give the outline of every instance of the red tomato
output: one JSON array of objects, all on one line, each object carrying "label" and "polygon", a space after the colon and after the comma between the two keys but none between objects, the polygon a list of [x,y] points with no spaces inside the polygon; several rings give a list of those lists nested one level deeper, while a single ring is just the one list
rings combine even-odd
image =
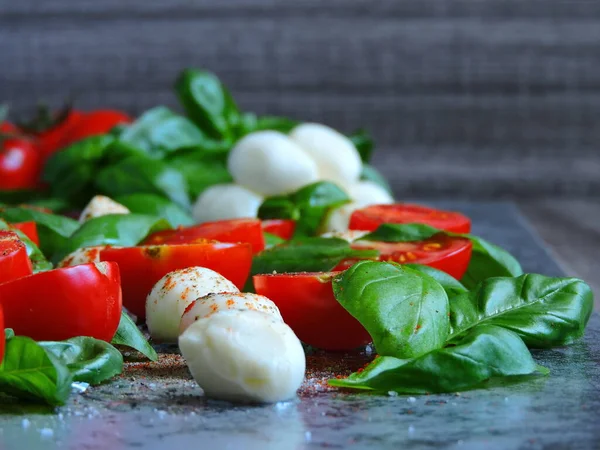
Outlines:
[{"label": "red tomato", "polygon": [[262,220],[262,227],[263,231],[279,237],[285,240],[291,239],[294,233],[295,229],[295,221],[288,219],[272,219],[268,220]]},{"label": "red tomato", "polygon": [[146,298],[153,287],[162,277],[168,273],[176,270],[194,266],[206,267],[219,273],[231,281],[239,288],[243,288],[249,274],[252,262],[252,252],[249,244],[218,243],[214,242],[197,244],[146,246],[122,248],[108,248],[100,252],[100,259],[104,261],[115,261],[119,264],[122,280],[124,306],[130,311],[141,319],[145,318],[145,310]]},{"label": "red tomato", "polygon": [[1,365],[4,356],[5,348],[5,344],[4,319],[1,305],[0,308],[0,363]]},{"label": "red tomato", "polygon": [[0,231],[0,284],[33,274],[32,264],[27,254],[26,246],[18,237],[14,232],[8,231]]},{"label": "red tomato", "polygon": [[87,264],[41,272],[0,285],[0,304],[4,310],[5,326],[14,329],[15,334],[28,336],[36,340],[63,340],[78,336],[88,336],[107,341],[112,339],[118,326],[122,309],[122,301],[119,269],[116,263],[106,263]]},{"label": "red tomato", "polygon": [[[426,240],[420,241],[394,243],[370,241],[356,241],[352,244],[352,248],[361,249],[369,248],[378,250],[381,254],[377,259],[381,261],[393,261],[401,264],[405,263],[420,264],[429,266],[445,272],[457,279],[461,278],[467,270],[470,261],[472,249],[472,243],[468,238],[455,237],[440,233]],[[334,270],[345,270],[355,263],[356,259],[341,262]]]},{"label": "red tomato", "polygon": [[37,230],[37,224],[31,220],[27,222],[11,223],[10,226],[19,230],[25,234],[29,239],[39,246],[39,236]]},{"label": "red tomato", "polygon": [[108,133],[111,129],[120,124],[126,124],[131,123],[132,119],[124,113],[114,110],[97,110],[89,113],[85,113],[64,135],[60,143],[61,148],[88,137]]},{"label": "red tomato", "polygon": [[14,133],[18,131],[17,127],[11,123],[9,122],[1,122],[0,125],[0,134],[5,134]]},{"label": "red tomato", "polygon": [[80,120],[83,116],[82,112],[75,110],[70,110],[66,115],[63,120],[57,123],[53,126],[43,131],[36,134],[38,141],[37,146],[42,155],[44,161],[57,151],[62,149],[65,136],[68,135],[73,128]]},{"label": "red tomato", "polygon": [[0,189],[6,190],[19,189],[31,189],[37,187],[42,161],[39,153],[31,141],[20,138],[9,138],[7,139],[0,139]]},{"label": "red tomato", "polygon": [[384,223],[395,223],[399,224],[414,223],[426,224],[442,230],[458,233],[466,233],[470,232],[471,226],[471,222],[469,218],[459,213],[434,209],[419,205],[395,203],[397,204],[374,205],[354,211],[350,218],[349,229],[354,230],[364,230],[373,231],[380,225]]},{"label": "red tomato", "polygon": [[344,309],[334,297],[331,279],[340,272],[320,273],[288,273],[255,275],[253,279],[256,292],[269,298],[278,306],[284,320],[293,330],[300,340],[308,344],[322,349],[334,351],[350,350],[368,344],[372,340],[369,334],[359,322]]},{"label": "red tomato", "polygon": [[221,242],[234,243],[249,243],[254,253],[262,251],[265,247],[264,237],[262,230],[261,221],[257,219],[232,219],[205,223],[193,226],[185,227],[179,227],[173,230],[167,230],[154,233],[147,238],[142,244],[147,245],[176,244],[200,243],[207,240],[213,240]]}]

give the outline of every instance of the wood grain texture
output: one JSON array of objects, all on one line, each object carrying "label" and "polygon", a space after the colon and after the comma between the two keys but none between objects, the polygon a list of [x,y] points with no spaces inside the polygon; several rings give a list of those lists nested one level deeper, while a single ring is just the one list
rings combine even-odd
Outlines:
[{"label": "wood grain texture", "polygon": [[42,96],[54,104],[74,93],[83,107],[113,106],[136,113],[156,104],[176,105],[170,86],[182,66],[209,67],[220,75],[245,109],[323,122],[348,132],[363,126],[373,133],[381,149],[377,160],[399,190],[409,188],[417,193],[493,196],[536,195],[596,195],[600,192],[598,180],[600,129],[596,124],[600,113],[600,2],[588,1],[544,0],[437,1],[301,0],[162,1],[80,0],[0,0],[0,98],[10,102],[17,113],[24,113]]}]

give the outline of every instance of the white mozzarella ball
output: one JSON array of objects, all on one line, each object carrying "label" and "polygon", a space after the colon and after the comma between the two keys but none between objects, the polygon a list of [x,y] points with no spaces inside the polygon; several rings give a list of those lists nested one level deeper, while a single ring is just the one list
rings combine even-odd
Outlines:
[{"label": "white mozzarella ball", "polygon": [[182,334],[191,324],[200,319],[209,317],[214,314],[222,311],[239,310],[250,310],[262,312],[271,316],[276,319],[283,321],[281,314],[275,303],[266,297],[261,295],[250,293],[228,292],[226,293],[213,293],[197,299],[188,306],[181,318],[179,333]]},{"label": "white mozzarella ball", "polygon": [[303,148],[282,133],[275,131],[258,131],[247,135],[238,142],[231,151],[228,158],[228,169],[234,179],[237,183],[265,196],[272,196],[292,192],[318,179],[317,165],[311,156],[306,153]]},{"label": "white mozzarella ball", "polygon": [[349,223],[350,217],[354,211],[362,207],[357,203],[353,202],[344,205],[331,211],[328,216],[325,223],[324,227],[324,231],[329,232],[342,232],[348,230]]},{"label": "white mozzarella ball", "polygon": [[151,336],[158,341],[165,342],[176,342],[179,335],[179,326],[182,316],[188,305],[198,298],[211,293],[226,292],[240,292],[233,283],[216,272],[202,267],[191,267],[170,272],[157,282],[149,294],[146,301],[146,322]]},{"label": "white mozzarella ball", "polygon": [[211,221],[239,218],[253,217],[257,216],[258,210],[263,201],[263,197],[237,184],[220,184],[209,187],[200,194],[193,207],[192,213],[196,222],[201,223]]},{"label": "white mozzarella ball", "polygon": [[96,263],[100,262],[100,252],[109,246],[94,246],[88,247],[80,248],[70,253],[57,264],[57,268],[60,268],[73,266],[90,263]]},{"label": "white mozzarella ball", "polygon": [[179,348],[188,365],[193,377],[207,396],[231,401],[246,402],[274,402],[287,400],[293,397],[303,381],[305,370],[305,356],[301,343],[288,325],[270,315],[255,311],[223,311],[195,322],[179,337]]},{"label": "white mozzarella ball", "polygon": [[296,126],[290,133],[290,138],[296,142],[316,161],[320,179],[331,181],[345,187],[358,181],[362,168],[362,163],[359,153],[350,139],[337,131],[324,125],[315,123],[307,123]]},{"label": "white mozzarella ball", "polygon": [[360,230],[348,230],[344,231],[332,231],[322,234],[321,237],[330,238],[338,238],[346,240],[348,243],[352,243],[357,240],[363,237],[369,233],[368,231]]},{"label": "white mozzarella ball", "polygon": [[128,214],[131,212],[128,208],[106,196],[98,195],[93,197],[83,210],[79,218],[79,222],[82,223],[93,218],[111,214]]},{"label": "white mozzarella ball", "polygon": [[394,199],[386,189],[371,181],[360,181],[348,187],[348,193],[352,200],[357,203],[360,207],[364,207],[375,204],[389,204],[394,203]]}]

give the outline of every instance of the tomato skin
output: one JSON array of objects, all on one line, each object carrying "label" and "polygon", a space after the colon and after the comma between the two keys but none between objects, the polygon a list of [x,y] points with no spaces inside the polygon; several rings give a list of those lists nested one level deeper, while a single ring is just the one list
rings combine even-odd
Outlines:
[{"label": "tomato skin", "polygon": [[295,221],[290,219],[271,219],[267,220],[262,220],[262,227],[263,231],[279,237],[285,240],[291,239],[294,233],[295,229]]},{"label": "tomato skin", "polygon": [[132,122],[131,117],[122,112],[114,110],[98,110],[87,113],[84,113],[63,136],[60,142],[60,148],[63,148],[77,141],[93,136],[108,133],[111,129],[120,124],[127,124]]},{"label": "tomato skin", "polygon": [[11,223],[10,226],[19,230],[25,234],[29,239],[39,246],[39,237],[37,229],[37,223],[32,221],[28,221],[26,222]]},{"label": "tomato skin", "polygon": [[351,350],[367,344],[372,341],[370,335],[359,322],[344,309],[334,297],[331,279],[340,272],[320,273],[288,273],[255,275],[253,279],[256,293],[267,297],[273,301],[279,309],[285,322],[291,327],[301,341],[318,348],[333,351]]},{"label": "tomato skin", "polygon": [[14,232],[8,231],[0,231],[0,284],[30,275],[33,273],[32,263],[27,255],[27,251],[25,245]]},{"label": "tomato skin", "polygon": [[5,351],[5,332],[3,311],[1,305],[0,308],[0,365],[2,363]]},{"label": "tomato skin", "polygon": [[75,110],[71,110],[61,122],[54,126],[36,135],[38,139],[37,146],[44,160],[48,159],[52,155],[59,150],[63,148],[65,137],[70,131],[80,120],[84,115],[81,111]]},{"label": "tomato skin", "polygon": [[87,264],[41,272],[0,285],[0,304],[4,310],[5,326],[14,329],[15,334],[28,336],[36,340],[63,340],[78,336],[89,336],[109,342],[113,338],[118,326],[122,309],[122,300],[119,269],[116,263]]},{"label": "tomato skin", "polygon": [[31,141],[20,138],[9,138],[0,141],[0,189],[6,190],[21,189],[32,189],[37,187],[42,162],[40,154]]},{"label": "tomato skin", "polygon": [[211,269],[219,273],[232,282],[239,288],[243,288],[250,272],[252,261],[252,252],[249,244],[216,243],[203,243],[199,244],[146,246],[119,248],[108,248],[100,251],[100,260],[105,261],[113,261],[119,264],[122,279],[123,297],[123,303],[126,308],[141,319],[145,318],[146,310],[146,297],[159,279],[168,273],[176,270],[194,266],[199,266]]},{"label": "tomato skin", "polygon": [[142,245],[183,244],[201,243],[204,240],[212,240],[229,243],[246,243],[250,244],[254,253],[262,251],[265,247],[265,243],[261,221],[257,219],[232,219],[211,222],[207,222],[197,225],[186,227],[179,227],[173,230],[167,230],[154,233],[147,238]]},{"label": "tomato skin", "polygon": [[374,205],[354,211],[350,218],[349,229],[354,230],[361,230],[374,231],[380,225],[384,223],[395,223],[399,224],[414,223],[426,224],[441,230],[458,233],[469,233],[471,228],[471,222],[469,218],[457,212],[445,211],[414,204],[410,204],[394,203],[396,204],[378,205]]}]

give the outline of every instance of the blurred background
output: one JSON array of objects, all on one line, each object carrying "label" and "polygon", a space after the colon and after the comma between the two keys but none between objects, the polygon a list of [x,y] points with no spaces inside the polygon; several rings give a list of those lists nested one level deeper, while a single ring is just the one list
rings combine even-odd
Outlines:
[{"label": "blurred background", "polygon": [[362,127],[373,133],[377,146],[373,163],[387,175],[399,197],[431,197],[448,196],[473,199],[595,198],[600,190],[600,126],[595,125],[600,115],[600,2],[569,0],[422,0],[418,1],[374,0],[127,0],[0,0],[0,99],[9,103],[14,114],[26,114],[41,99],[57,106],[70,95],[75,95],[80,108],[115,107],[135,114],[158,104],[178,107],[171,85],[182,68],[192,66],[207,68],[221,77],[243,109],[325,123],[348,133]]}]

